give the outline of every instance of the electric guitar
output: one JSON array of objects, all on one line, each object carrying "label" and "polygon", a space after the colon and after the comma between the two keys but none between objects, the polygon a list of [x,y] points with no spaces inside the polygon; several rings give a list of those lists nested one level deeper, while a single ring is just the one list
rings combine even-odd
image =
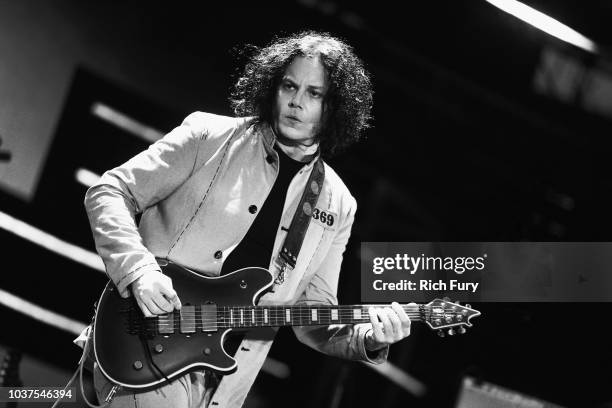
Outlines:
[{"label": "electric guitar", "polygon": [[[183,305],[181,310],[149,318],[144,316],[133,297],[122,298],[111,281],[107,284],[97,304],[93,335],[93,343],[95,356],[101,370],[108,379],[124,387],[139,389],[154,387],[196,369],[208,369],[223,374],[229,374],[237,368],[237,362],[226,353],[223,347],[224,338],[231,330],[267,327],[365,323],[369,321],[368,307],[381,305],[294,305],[256,306],[257,298],[272,286],[274,277],[267,269],[255,267],[241,269],[220,277],[207,277],[172,263],[165,261],[160,263],[163,273],[170,277]],[[449,329],[449,334],[465,332],[465,326],[471,326],[470,319],[481,314],[468,305],[464,306],[444,300],[437,299],[427,304],[402,306],[411,320],[425,322],[431,329]]]}]

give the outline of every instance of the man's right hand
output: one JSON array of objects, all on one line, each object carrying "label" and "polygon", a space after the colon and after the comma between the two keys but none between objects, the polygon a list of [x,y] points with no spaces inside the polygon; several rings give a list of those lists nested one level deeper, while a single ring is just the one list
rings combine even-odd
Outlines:
[{"label": "man's right hand", "polygon": [[131,284],[132,292],[139,306],[146,317],[151,317],[172,312],[174,309],[181,310],[181,303],[179,298],[173,287],[171,279],[157,270],[148,270]]}]

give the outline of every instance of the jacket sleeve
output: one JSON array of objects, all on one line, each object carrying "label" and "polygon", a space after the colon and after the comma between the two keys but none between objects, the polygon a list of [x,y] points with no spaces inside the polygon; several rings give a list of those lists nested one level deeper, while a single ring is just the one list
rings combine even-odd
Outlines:
[{"label": "jacket sleeve", "polygon": [[[351,360],[361,360],[377,364],[384,362],[387,358],[389,347],[372,352],[365,350],[365,336],[372,328],[370,323],[361,323],[353,325],[346,324],[323,326],[294,326],[293,329],[299,341],[325,354]],[[337,305],[337,289],[341,264],[353,223],[357,204],[353,197],[349,196],[351,201],[345,222],[339,229],[323,261],[297,302],[299,304],[308,304]]]},{"label": "jacket sleeve", "polygon": [[206,131],[201,129],[200,123],[202,113],[197,112],[188,116],[182,124],[154,143],[147,149],[120,166],[104,173],[97,184],[88,189],[84,202],[97,250],[105,265],[107,273],[117,287],[122,297],[129,296],[128,286],[150,268],[144,268],[150,266],[159,270],[155,257],[146,248],[136,226],[135,215],[168,196],[189,177],[194,168],[199,146],[199,141],[206,138]]}]

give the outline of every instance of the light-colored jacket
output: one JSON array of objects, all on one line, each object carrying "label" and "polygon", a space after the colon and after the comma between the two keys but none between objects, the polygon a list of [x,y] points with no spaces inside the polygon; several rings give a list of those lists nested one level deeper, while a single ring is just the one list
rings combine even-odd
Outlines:
[{"label": "light-colored jacket", "polygon": [[[126,163],[105,173],[97,184],[87,191],[85,203],[97,250],[104,262],[108,274],[124,297],[129,295],[129,285],[151,267],[157,265],[155,258],[165,258],[209,276],[219,276],[223,261],[245,236],[254,219],[253,206],[260,210],[278,174],[278,156],[273,147],[276,138],[268,125],[254,126],[252,118],[233,118],[195,111],[182,124]],[[284,304],[307,303],[337,304],[336,294],[341,263],[356,211],[356,202],[338,175],[325,163],[325,179],[316,207],[336,216],[332,225],[311,221],[294,269],[288,273],[284,283],[262,297],[259,304]],[[238,365],[237,372],[223,377],[211,401],[213,407],[240,407],[266,357],[276,330],[255,330],[253,335],[247,335],[235,355]],[[368,357],[364,345],[365,333],[372,328],[369,324],[293,327],[299,341],[324,353],[348,359],[381,362],[386,358],[388,348]],[[276,273],[275,259],[287,233],[280,226],[289,226],[315,161],[302,167],[290,183],[270,262],[270,270]],[[142,213],[138,228],[135,223],[136,213]]]}]

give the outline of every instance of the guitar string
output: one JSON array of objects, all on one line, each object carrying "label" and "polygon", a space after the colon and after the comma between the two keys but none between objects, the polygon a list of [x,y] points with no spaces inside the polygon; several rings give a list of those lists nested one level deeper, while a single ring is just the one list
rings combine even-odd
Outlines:
[{"label": "guitar string", "polygon": [[[312,319],[299,319],[299,318],[287,320],[282,318],[266,319],[243,319],[241,322],[239,318],[233,322],[226,320],[209,319],[209,320],[192,319],[175,322],[165,321],[160,321],[156,322],[152,320],[149,322],[161,325],[173,326],[181,325],[185,325],[197,323],[202,323],[211,324],[215,323],[220,324],[238,324],[253,323],[257,324],[282,321],[287,323],[294,322],[299,322],[318,323],[323,324],[328,322],[331,323],[337,322],[344,323],[343,319],[334,320],[328,319],[310,320]],[[348,323],[353,323],[370,322],[370,319],[361,318],[363,319],[346,319]],[[420,320],[420,316],[415,316],[410,319],[413,320]]]},{"label": "guitar string", "polygon": [[[315,313],[318,315],[330,315],[334,314],[343,315],[349,315],[353,316],[357,313],[364,315],[369,315],[368,311],[356,310],[326,310],[314,309],[300,310],[292,309],[264,310],[245,308],[236,308],[238,309],[226,310],[209,311],[187,310],[183,309],[165,313],[164,316],[171,313],[183,315],[207,315],[232,314],[236,315],[245,314],[251,314],[255,313],[260,315],[267,314],[280,314],[284,315],[288,312],[293,315],[297,315],[301,314],[308,315]],[[424,311],[404,311],[408,314],[437,313],[434,311],[426,310]],[[460,314],[464,311],[456,311],[446,311],[438,314]]]},{"label": "guitar string", "polygon": [[[287,313],[271,313],[266,316],[260,313],[255,314],[251,313],[246,313],[242,314],[238,313],[232,315],[229,313],[217,313],[203,314],[197,313],[181,314],[177,313],[172,315],[163,315],[148,317],[150,319],[158,319],[159,321],[170,320],[188,321],[193,319],[204,320],[217,320],[221,319],[226,320],[256,320],[277,319],[281,318],[286,321]],[[312,313],[292,313],[288,316],[290,320],[302,319],[318,320],[335,320],[339,319],[346,320],[370,320],[369,313],[361,316],[356,316],[352,313],[348,314],[317,314],[315,319]],[[439,316],[444,319],[448,316],[462,316],[467,317],[460,313],[447,313]],[[407,313],[406,315],[410,318],[423,316],[421,313]],[[430,313],[426,314],[430,316],[435,316]]]},{"label": "guitar string", "polygon": [[[175,316],[179,318],[184,318],[195,317],[193,316],[211,318],[219,316],[224,316],[236,318],[240,318],[241,315],[247,317],[254,316],[263,318],[265,316],[285,316],[287,315],[286,311],[281,311],[269,313],[255,312],[246,310],[242,313],[236,311],[235,313],[227,312],[178,312],[180,311],[166,313],[162,315],[154,316],[153,317],[162,318],[174,318]],[[353,312],[327,313],[318,313],[314,314],[309,311],[294,311],[289,314],[291,316],[310,316],[314,315],[324,317],[337,315],[336,316],[361,318],[359,316],[369,317],[369,313],[363,313],[358,316]],[[434,313],[428,311],[423,313],[419,312],[408,312],[407,315],[418,316],[425,314],[433,315]],[[440,314],[444,316],[449,315],[463,315],[463,313],[454,311]]]},{"label": "guitar string", "polygon": [[[296,325],[324,325],[336,323],[369,323],[370,319],[352,319],[348,322],[344,322],[340,320],[336,321],[307,320],[295,319],[288,321],[286,319],[278,318],[279,319],[274,318],[267,321],[259,319],[254,320],[250,319],[246,319],[242,321],[238,320],[234,322],[226,321],[218,321],[214,320],[210,321],[201,321],[198,319],[180,322],[161,321],[156,323],[153,321],[149,322],[156,327],[164,329],[172,328],[191,327],[205,327],[209,328],[220,327],[263,326],[261,325],[272,326],[282,326],[288,323],[292,323]],[[415,315],[411,320],[416,321],[427,320]],[[445,322],[448,323],[454,323],[452,322]],[[454,322],[457,323],[463,323],[461,322]]]},{"label": "guitar string", "polygon": [[[253,314],[253,313],[261,315],[266,314],[281,314],[285,315],[288,311],[292,314],[301,314],[310,315],[314,313],[318,315],[329,315],[333,314],[354,315],[357,313],[364,315],[369,315],[369,312],[351,310],[337,311],[335,313],[332,311],[312,309],[308,310],[294,310],[288,309],[263,311],[265,310],[250,309],[245,308],[245,309],[224,310],[212,311],[207,311],[187,310],[183,309],[164,313],[166,315],[171,313],[185,315],[206,315],[233,314],[237,315],[244,314]],[[436,313],[432,311],[404,311],[408,314]],[[462,311],[448,311],[443,314],[462,313]]]},{"label": "guitar string", "polygon": [[[155,321],[156,319],[160,322],[172,321],[185,322],[198,320],[205,321],[216,321],[220,320],[227,321],[233,320],[234,321],[262,321],[276,319],[288,320],[287,319],[286,315],[270,316],[267,317],[255,316],[254,320],[252,316],[244,316],[241,320],[240,316],[231,318],[228,316],[208,316],[204,317],[196,315],[190,315],[192,316],[180,317],[174,320],[174,317],[149,317],[150,321]],[[329,320],[331,321],[340,320],[371,321],[369,316],[356,317],[352,315],[339,315],[337,319],[335,319],[330,316],[320,316],[316,319],[312,319],[312,315],[294,315],[290,316],[290,320],[301,320],[306,319],[314,321],[319,320]],[[419,314],[409,314],[408,318],[418,318],[422,316]]]},{"label": "guitar string", "polygon": [[[259,313],[247,313],[242,314],[238,313],[233,314],[229,313],[178,313],[170,315],[168,314],[146,317],[150,319],[169,320],[187,320],[197,318],[197,319],[210,320],[222,319],[229,320],[247,320],[273,318],[281,318],[285,319],[289,316],[290,319],[308,318],[311,319],[316,316],[313,320],[326,319],[336,320],[336,318],[347,319],[370,319],[370,314],[364,314],[357,316],[353,313],[324,314],[320,313],[314,315],[311,313],[292,313],[287,316],[287,313],[271,313],[267,314]],[[405,313],[409,317],[417,317],[425,315],[435,317],[445,318],[449,316],[462,316],[467,318],[469,315],[458,312],[453,312],[438,314],[433,313]]]},{"label": "guitar string", "polygon": [[[177,313],[170,316],[166,314],[152,317],[150,318],[168,319],[179,318],[177,319],[195,318],[193,317],[212,319],[219,317],[240,319],[241,315],[239,312],[232,316],[230,313],[209,313],[205,314],[195,313],[182,314]],[[346,313],[342,314],[337,314],[337,316],[344,318],[353,318],[358,319],[365,318],[369,318],[369,314],[363,314],[360,316],[356,316],[352,313],[349,314]],[[265,318],[264,314],[260,313],[252,314],[254,313],[245,313],[241,316],[245,318],[250,318],[254,316],[257,318]],[[310,313],[299,314],[291,312],[290,317],[310,317],[314,314]],[[272,313],[267,316],[281,316],[284,318],[288,315],[285,313]],[[319,314],[316,316],[324,318],[330,318],[334,316],[334,314]],[[407,313],[407,316],[421,316],[421,313]],[[443,315],[461,315],[461,313],[447,313]]]},{"label": "guitar string", "polygon": [[[177,328],[184,326],[201,328],[205,325],[210,328],[217,327],[238,327],[248,325],[279,325],[279,323],[294,323],[298,320],[300,324],[308,323],[321,324],[321,320],[325,320],[331,323],[337,320],[331,318],[331,311],[336,309],[339,323],[345,320],[355,323],[370,321],[369,316],[355,317],[355,310],[361,310],[368,305],[362,305],[358,307],[345,305],[336,307],[327,306],[323,309],[306,305],[300,306],[291,305],[289,306],[275,305],[270,307],[258,306],[248,306],[243,308],[234,306],[222,306],[219,311],[198,311],[194,309],[175,312],[172,317],[166,315],[149,318],[148,322],[155,325],[163,330],[169,330],[170,326]],[[422,313],[413,311],[417,306],[402,306],[412,320],[420,320]],[[445,321],[449,315],[464,316],[456,311],[451,311],[444,314]],[[311,313],[315,310],[319,313],[319,319],[313,321]],[[268,320],[261,314],[264,310],[269,310]],[[291,311],[290,319],[287,321],[286,314],[287,310]],[[425,313],[431,314],[431,310],[426,310]],[[258,314],[253,319],[254,311]],[[237,316],[230,316],[232,312]]]},{"label": "guitar string", "polygon": [[[256,325],[269,324],[273,326],[278,325],[278,323],[296,323],[299,325],[311,324],[316,325],[324,325],[338,323],[369,323],[371,320],[366,320],[338,321],[333,321],[301,320],[297,319],[292,321],[287,321],[283,319],[275,319],[267,321],[262,320],[256,321],[249,320],[232,322],[222,321],[207,321],[201,322],[197,320],[193,320],[186,322],[160,322],[156,323],[156,326],[161,327],[173,327],[188,326],[200,324],[203,324],[211,326],[229,325],[233,326],[248,325]],[[416,321],[427,320],[415,317],[411,321]]]},{"label": "guitar string", "polygon": [[[358,310],[359,313],[370,314],[368,312],[360,309],[318,309],[314,308],[298,309],[285,308],[273,309],[257,309],[249,307],[241,308],[237,307],[232,309],[219,309],[215,311],[209,310],[182,309],[180,311],[168,312],[169,313],[179,313],[182,315],[187,315],[192,314],[196,315],[207,314],[214,314],[216,315],[222,313],[229,314],[233,313],[238,315],[242,312],[244,314],[251,314],[254,312],[260,314],[266,313],[273,314],[286,314],[288,310],[292,314],[305,314],[309,315],[314,312],[318,314],[330,314],[334,311],[339,314],[345,314],[354,315]],[[416,313],[420,314],[421,310],[403,310],[407,313]],[[458,313],[458,311],[449,311],[448,313]],[[432,312],[425,309],[425,313]]]}]

